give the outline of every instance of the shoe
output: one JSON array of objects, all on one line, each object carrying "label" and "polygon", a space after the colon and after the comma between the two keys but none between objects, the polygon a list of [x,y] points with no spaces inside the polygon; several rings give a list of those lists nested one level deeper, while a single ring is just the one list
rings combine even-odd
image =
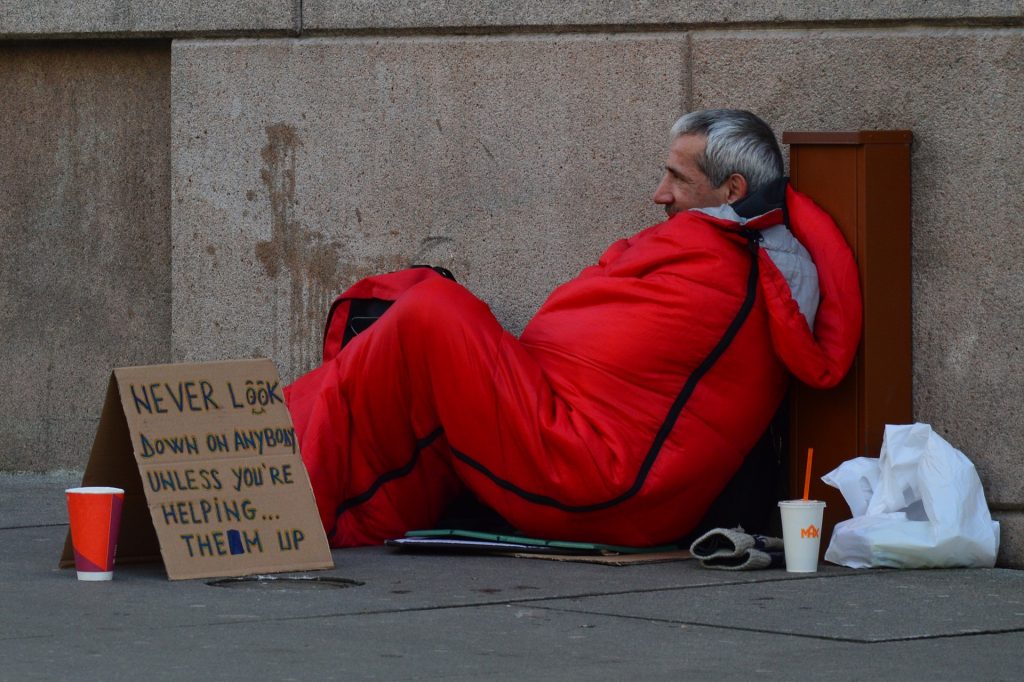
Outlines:
[{"label": "shoe", "polygon": [[692,543],[690,551],[693,556],[701,560],[702,565],[708,568],[715,568],[727,570],[747,570],[772,567],[784,564],[783,543],[781,539],[768,536],[747,534],[740,528],[732,529],[716,528],[705,533]]},{"label": "shoe", "polygon": [[767,552],[756,549],[749,549],[736,556],[721,556],[700,561],[704,568],[712,569],[739,571],[784,567],[785,563],[784,552],[780,551],[774,552]]}]

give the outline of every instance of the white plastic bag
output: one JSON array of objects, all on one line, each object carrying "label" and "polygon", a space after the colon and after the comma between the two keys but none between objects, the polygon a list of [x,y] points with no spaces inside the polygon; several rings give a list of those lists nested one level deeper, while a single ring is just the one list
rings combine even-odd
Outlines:
[{"label": "white plastic bag", "polygon": [[999,523],[992,520],[978,474],[969,459],[937,434],[926,424],[886,425],[879,459],[862,457],[849,460],[822,478],[825,483],[840,490],[850,507],[854,518],[837,524],[824,557],[827,561],[855,568],[876,567],[916,568],[929,567],[994,567],[999,545]]}]

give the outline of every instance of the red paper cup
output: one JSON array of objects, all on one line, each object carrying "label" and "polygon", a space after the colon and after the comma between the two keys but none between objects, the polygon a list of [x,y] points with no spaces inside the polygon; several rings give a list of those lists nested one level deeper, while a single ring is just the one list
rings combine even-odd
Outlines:
[{"label": "red paper cup", "polygon": [[78,579],[85,581],[97,581],[112,580],[114,559],[119,531],[124,490],[111,487],[80,487],[66,490],[72,540]]}]

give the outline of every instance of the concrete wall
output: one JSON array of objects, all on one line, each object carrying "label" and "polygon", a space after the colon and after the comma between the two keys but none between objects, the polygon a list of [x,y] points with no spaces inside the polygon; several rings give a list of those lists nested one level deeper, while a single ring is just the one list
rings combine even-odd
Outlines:
[{"label": "concrete wall", "polygon": [[490,302],[502,322],[519,330],[553,286],[596,258],[606,244],[660,218],[647,198],[657,179],[668,125],[685,100],[685,36],[543,37],[176,41],[173,55],[174,356],[193,360],[269,353],[289,379],[317,364],[326,308],[339,288],[364,275],[424,262],[443,265]]},{"label": "concrete wall", "polygon": [[280,35],[297,33],[300,28],[300,14],[302,3],[297,0],[113,0],[0,0],[0,38],[37,40],[41,39],[126,37],[131,38],[159,36],[166,37],[204,35]]},{"label": "concrete wall", "polygon": [[0,470],[83,468],[92,441],[111,368],[121,365],[167,361],[170,356],[170,193],[169,44],[102,45],[78,43],[65,45],[0,46],[0,272],[0,357],[3,390],[0,394]]},{"label": "concrete wall", "polygon": [[[106,230],[119,245],[132,240],[132,212],[147,204],[163,217],[148,222],[146,240],[172,242],[174,249],[150,252],[150,278],[134,288],[163,302],[137,306],[164,320],[162,346],[140,342],[140,326],[82,340],[90,353],[70,382],[85,395],[100,395],[108,368],[149,358],[181,360],[269,355],[289,380],[315,364],[326,304],[335,292],[363,274],[417,262],[444,264],[490,304],[504,324],[518,331],[551,288],[594,259],[606,243],[660,219],[650,201],[669,123],[684,109],[711,106],[750,107],[782,130],[912,129],[913,145],[914,416],[933,425],[978,465],[990,502],[1004,523],[1004,561],[1024,566],[1024,484],[1020,475],[1024,437],[1024,375],[1019,358],[1024,339],[1023,201],[1016,184],[1024,159],[1024,4],[1016,0],[855,3],[648,0],[636,2],[534,2],[353,0],[240,3],[164,2],[157,11],[140,2],[50,0],[38,3],[0,3],[0,38],[11,40],[155,36],[173,39],[160,62],[147,42],[104,47],[88,43],[3,48],[0,76],[41,101],[32,124],[10,98],[0,101],[3,128],[25,161],[0,161],[19,193],[37,193],[21,224],[43,224],[53,196],[75,178],[72,160],[44,155],[29,138],[49,135],[66,149],[89,149],[93,135],[73,136],[60,123],[68,106],[28,74],[47,72],[57,91],[73,90],[77,71],[57,68],[61,54],[121,50],[81,78],[122,71],[166,94],[137,104],[118,124],[153,157],[170,158],[170,173],[128,171],[129,161],[114,162],[138,185],[171,192],[170,206],[123,195],[125,183],[106,168],[89,185],[121,206]],[[40,376],[58,379],[65,346],[41,339],[42,321],[11,332],[8,320],[38,319],[47,263],[42,251],[19,243],[17,260],[32,286],[4,287],[3,360],[18,365],[13,392],[38,399],[4,398],[4,432],[20,434],[0,467],[53,468],[38,452],[59,450],[62,467],[81,463],[88,448],[57,440],[51,424],[62,408]],[[79,318],[100,329],[118,286],[75,292],[93,304]],[[78,257],[79,278],[112,281],[101,263]],[[97,407],[81,406],[76,438],[86,432]],[[130,54],[150,55],[152,70],[132,73]],[[90,237],[68,233],[65,249],[81,248]],[[143,119],[148,130],[170,133],[129,133]],[[3,235],[18,235],[1,212]],[[121,246],[118,258],[139,257]]]},{"label": "concrete wall", "polygon": [[[990,504],[1015,509],[1024,501],[1024,364],[1021,351],[1024,341],[1024,195],[1018,189],[1024,157],[1024,37],[1020,29],[929,30],[896,28],[881,30],[707,32],[693,36],[694,107],[739,106],[753,108],[782,130],[911,129],[914,133],[912,152],[912,208],[914,416],[934,427],[975,462],[981,474]],[[1024,542],[1024,522],[1015,514],[1007,518],[1007,542]],[[712,74],[722,71],[733,74],[727,81]]]}]

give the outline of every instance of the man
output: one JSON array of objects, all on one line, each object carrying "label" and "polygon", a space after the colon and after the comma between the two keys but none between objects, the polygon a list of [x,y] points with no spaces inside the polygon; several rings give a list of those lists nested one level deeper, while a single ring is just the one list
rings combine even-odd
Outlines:
[{"label": "man", "polygon": [[501,328],[485,304],[453,281],[422,271],[408,287],[408,272],[361,280],[344,297],[395,300],[380,319],[286,391],[324,527],[333,546],[372,544],[415,528],[431,527],[452,498],[467,489],[523,533],[549,538],[647,547],[673,541],[692,531],[766,428],[785,392],[790,372],[813,386],[834,386],[849,367],[860,335],[860,297],[853,257],[831,220],[814,203],[785,186],[779,149],[769,127],[747,111],[712,110],[684,115],[673,127],[671,148],[654,201],[665,206],[670,219],[612,245],[596,263],[553,292],[517,340]]},{"label": "man", "polygon": [[732,110],[705,110],[684,115],[672,127],[670,148],[663,178],[654,195],[655,203],[663,205],[669,218],[681,211],[697,208],[709,208],[733,203],[747,196],[748,192],[758,192],[783,176],[782,155],[771,129],[761,120],[749,112]]},{"label": "man", "polygon": [[[705,213],[737,220],[754,217],[773,208],[784,210],[784,166],[781,151],[770,127],[750,112],[737,110],[702,110],[682,116],[672,127],[670,148],[663,178],[654,195],[655,203],[662,205],[670,218],[683,210],[706,209]],[[759,242],[783,276],[808,323],[812,328],[818,304],[817,272],[807,251],[784,225],[760,230]]]}]

